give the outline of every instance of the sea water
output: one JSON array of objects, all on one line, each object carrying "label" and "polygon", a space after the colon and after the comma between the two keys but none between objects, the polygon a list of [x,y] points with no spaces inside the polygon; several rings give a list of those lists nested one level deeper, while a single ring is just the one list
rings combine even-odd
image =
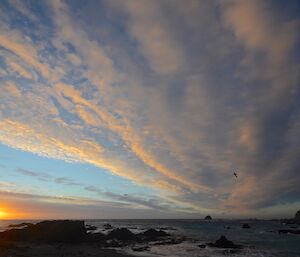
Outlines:
[{"label": "sea water", "polygon": [[[158,256],[181,257],[213,257],[224,256],[224,249],[209,248],[201,249],[198,245],[216,241],[222,234],[230,240],[237,244],[247,246],[241,252],[234,254],[229,254],[230,256],[259,257],[300,257],[300,235],[288,234],[279,234],[277,230],[289,228],[289,226],[276,221],[254,220],[214,220],[210,221],[200,220],[89,220],[87,224],[97,226],[100,232],[104,223],[108,223],[115,227],[125,227],[129,229],[134,233],[142,232],[150,228],[158,229],[163,228],[166,232],[187,237],[189,239],[178,245],[173,245],[151,246],[150,251],[146,251],[139,253],[133,252],[130,248],[126,250],[132,254],[144,256]],[[242,225],[247,222],[251,228],[243,230]]]},{"label": "sea water", "polygon": [[[86,220],[84,223],[95,226],[99,229],[96,231],[105,233],[107,230],[103,229],[103,225],[108,223],[115,227],[130,229],[134,233],[140,233],[150,228],[159,229],[164,229],[167,233],[188,237],[184,242],[176,245],[169,245],[151,246],[150,251],[134,252],[130,248],[122,249],[133,255],[147,256],[152,257],[156,256],[177,257],[220,257],[226,255],[223,249],[219,249],[207,247],[204,250],[197,245],[216,241],[222,234],[230,240],[237,244],[247,246],[240,252],[228,255],[235,257],[300,257],[300,235],[288,234],[279,234],[277,230],[289,228],[289,225],[282,224],[278,221],[250,220],[214,220],[210,221],[200,220]],[[9,224],[13,224],[25,222],[30,222],[35,223],[39,221],[28,220],[8,221],[0,221],[0,231],[7,229]],[[251,229],[243,229],[242,226],[245,222],[250,225]]]}]

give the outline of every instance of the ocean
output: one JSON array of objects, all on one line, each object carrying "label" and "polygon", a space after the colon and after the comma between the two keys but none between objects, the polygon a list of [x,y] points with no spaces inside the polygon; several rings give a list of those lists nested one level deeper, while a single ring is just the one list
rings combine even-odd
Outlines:
[{"label": "ocean", "polygon": [[[97,227],[99,232],[104,232],[103,225],[108,223],[115,227],[123,228],[124,227],[129,229],[134,233],[138,233],[150,228],[159,229],[163,228],[168,233],[188,237],[184,242],[176,245],[169,245],[151,246],[150,251],[134,252],[130,248],[120,249],[133,255],[142,256],[149,256],[188,257],[217,257],[224,256],[224,250],[208,247],[202,250],[198,245],[216,241],[222,234],[230,240],[237,244],[241,244],[247,246],[240,252],[232,254],[229,256],[240,257],[300,257],[300,235],[288,234],[279,234],[276,230],[289,228],[289,225],[282,224],[277,221],[251,220],[214,220],[210,221],[200,220],[85,220],[86,224],[92,225]],[[14,224],[24,222],[38,222],[29,220],[19,221],[5,220],[7,221],[0,221],[0,230],[5,230],[9,224]],[[247,222],[251,228],[243,230],[242,225]]]}]

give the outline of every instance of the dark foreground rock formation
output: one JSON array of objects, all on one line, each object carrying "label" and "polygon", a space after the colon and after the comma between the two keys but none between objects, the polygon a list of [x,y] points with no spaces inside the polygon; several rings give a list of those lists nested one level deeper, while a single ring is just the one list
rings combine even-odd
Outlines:
[{"label": "dark foreground rock formation", "polygon": [[1,241],[10,241],[19,242],[17,241],[25,242],[48,243],[75,243],[84,241],[86,237],[86,229],[83,221],[59,220],[61,221],[45,221],[19,229],[14,228],[0,233],[0,237]]},{"label": "dark foreground rock formation", "polygon": [[215,243],[210,243],[207,245],[211,247],[222,248],[227,248],[238,249],[242,249],[243,247],[243,246],[235,244],[231,241],[226,238],[225,236],[221,236],[218,240],[215,241]]},{"label": "dark foreground rock formation", "polygon": [[128,241],[135,240],[137,236],[130,231],[129,229],[125,228],[117,228],[111,231],[111,232],[107,234],[107,238],[110,239],[115,239],[123,241]]},{"label": "dark foreground rock formation", "polygon": [[96,227],[89,226],[85,227],[84,221],[58,220],[52,221],[45,221],[29,225],[25,227],[21,226],[16,226],[20,229],[14,228],[0,233],[0,242],[26,242],[42,244],[57,243],[66,243],[70,244],[79,243],[96,243],[103,246],[112,247],[117,247],[129,245],[133,245],[136,243],[145,243],[153,241],[153,242],[165,239],[165,244],[174,244],[178,242],[178,240],[172,240],[172,237],[164,231],[160,230],[150,229],[144,232],[137,234],[132,233],[128,228],[116,228],[106,234],[100,233],[88,233]]}]

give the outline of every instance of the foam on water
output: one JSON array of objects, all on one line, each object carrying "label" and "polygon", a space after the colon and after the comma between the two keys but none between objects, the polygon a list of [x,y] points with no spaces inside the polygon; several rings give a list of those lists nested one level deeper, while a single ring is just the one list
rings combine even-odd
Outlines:
[{"label": "foam on water", "polygon": [[[175,245],[153,246],[150,249],[150,251],[138,252],[133,251],[129,248],[125,249],[125,252],[131,255],[139,256],[152,257],[166,256],[169,257],[223,257],[226,255],[226,250],[222,249],[207,248],[203,249],[199,248],[194,242],[187,242],[189,241],[179,244]],[[270,253],[259,250],[251,249],[245,249],[238,253],[227,253],[229,255],[233,257],[276,257]]]}]

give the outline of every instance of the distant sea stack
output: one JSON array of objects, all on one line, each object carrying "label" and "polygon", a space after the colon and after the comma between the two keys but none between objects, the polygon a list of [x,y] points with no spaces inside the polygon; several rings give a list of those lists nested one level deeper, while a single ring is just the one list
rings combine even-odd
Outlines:
[{"label": "distant sea stack", "polygon": [[246,224],[243,224],[242,228],[245,229],[250,229],[251,228],[249,224],[245,223]]},{"label": "distant sea stack", "polygon": [[209,215],[208,215],[203,219],[206,220],[212,220],[212,217]]},{"label": "distant sea stack", "polygon": [[295,215],[295,220],[299,222],[300,222],[300,210],[298,210]]}]

